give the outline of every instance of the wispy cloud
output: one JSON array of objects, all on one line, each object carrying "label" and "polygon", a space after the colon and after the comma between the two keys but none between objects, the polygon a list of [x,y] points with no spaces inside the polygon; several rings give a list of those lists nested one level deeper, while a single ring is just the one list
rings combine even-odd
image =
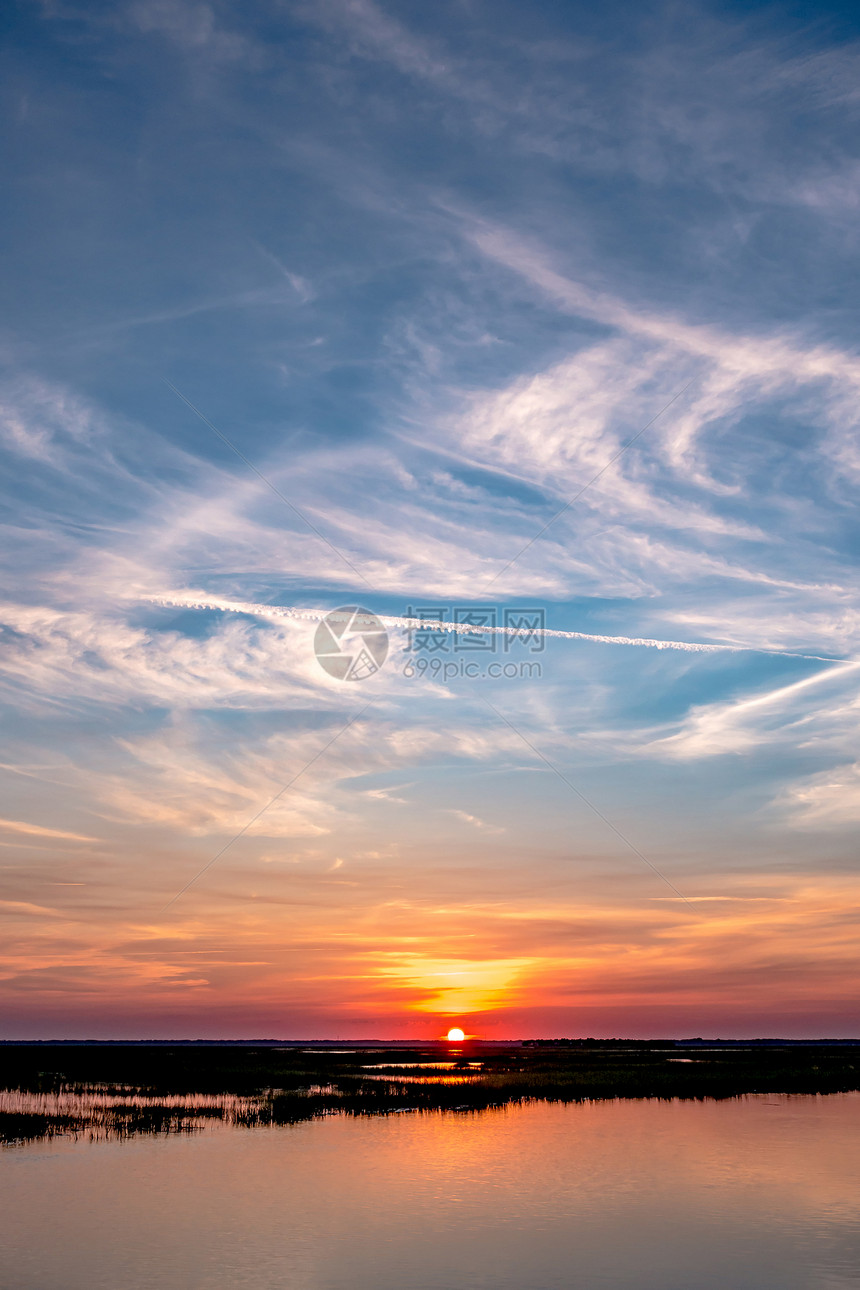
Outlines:
[{"label": "wispy cloud", "polygon": [[649,740],[645,745],[650,755],[684,758],[692,758],[752,750],[766,744],[780,744],[790,732],[793,740],[813,740],[816,728],[820,738],[821,724],[820,698],[811,692],[830,686],[838,704],[843,704],[845,694],[854,694],[860,662],[853,662],[823,671],[791,684],[738,700],[694,707],[678,732]]},{"label": "wispy cloud", "polygon": [[55,840],[65,840],[69,841],[91,843],[97,840],[93,837],[65,831],[53,829],[25,822],[8,820],[0,820],[0,831]]},{"label": "wispy cloud", "polygon": [[[321,0],[260,10],[204,0],[130,0],[114,10],[50,5],[15,52],[19,110],[10,176],[9,324],[0,344],[9,375],[0,388],[3,524],[0,696],[12,731],[1,771],[6,994],[16,1019],[90,1017],[88,1000],[159,1034],[158,1018],[216,1017],[261,1033],[346,1018],[432,1017],[433,1009],[575,1008],[692,1009],[844,1008],[858,943],[851,829],[857,818],[859,616],[856,536],[858,355],[854,324],[860,46],[778,13],[730,17],[697,5],[630,24],[575,6],[394,6],[385,0]],[[452,606],[544,607],[549,631],[540,679],[490,682],[498,719],[467,684],[407,678],[412,615],[445,608],[440,654],[461,657]],[[312,636],[322,613],[358,601],[378,610],[392,638],[388,662],[358,693],[318,667]],[[638,841],[702,915],[659,900],[651,875],[620,855],[613,828]],[[243,840],[167,924],[151,913],[240,829]],[[366,697],[368,714],[268,812],[257,812]],[[606,816],[589,820],[504,723],[508,716]],[[241,462],[164,384],[184,392],[242,453]],[[470,630],[505,659],[510,635]]]}]

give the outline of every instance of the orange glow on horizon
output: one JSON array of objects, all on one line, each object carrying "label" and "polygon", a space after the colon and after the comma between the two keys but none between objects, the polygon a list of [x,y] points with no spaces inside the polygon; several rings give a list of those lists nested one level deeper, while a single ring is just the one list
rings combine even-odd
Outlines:
[{"label": "orange glow on horizon", "polygon": [[[264,866],[258,898],[242,907],[240,916],[206,888],[162,921],[127,918],[111,924],[103,912],[117,893],[106,883],[96,903],[81,900],[79,887],[57,885],[43,904],[6,902],[21,929],[2,957],[10,981],[1,991],[5,1037],[377,1038],[434,1036],[445,1044],[450,1028],[500,1039],[572,1035],[819,1034],[858,1033],[856,982],[860,961],[855,925],[860,916],[860,880],[851,875],[735,880],[732,891],[691,897],[698,917],[675,898],[649,896],[627,906],[579,896],[547,905],[542,897],[499,896],[493,905],[449,904],[440,914],[414,900],[381,900],[385,888],[356,887],[325,870],[304,877],[308,903],[286,906],[273,899]],[[323,919],[335,908],[343,922],[336,937]],[[146,882],[168,885],[165,875],[142,869]],[[38,984],[38,990],[15,988],[14,978]],[[79,992],[69,992],[69,980],[81,982]]]}]

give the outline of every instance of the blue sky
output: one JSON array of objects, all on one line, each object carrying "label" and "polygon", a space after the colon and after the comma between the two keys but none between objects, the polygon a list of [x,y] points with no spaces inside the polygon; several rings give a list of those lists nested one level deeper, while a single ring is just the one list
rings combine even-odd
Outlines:
[{"label": "blue sky", "polygon": [[[147,1],[114,5],[37,4],[12,9],[3,59],[7,127],[2,405],[4,516],[2,889],[9,933],[2,988],[9,1035],[430,1033],[453,1017],[484,1033],[857,1033],[858,634],[857,235],[860,46],[851,9],[772,6],[320,3],[243,6]],[[313,623],[217,609],[236,603],[326,609],[355,602],[392,617],[418,606],[542,607],[553,629],[670,642],[670,648],[553,639],[541,657],[542,676],[444,682],[404,676],[403,632],[378,675],[353,685],[328,678],[313,656]],[[177,902],[163,906],[242,829],[247,830]],[[301,769],[359,712],[356,722],[306,772]],[[248,822],[299,771],[302,777],[255,822]],[[745,647],[734,652],[690,652],[688,643]],[[202,419],[229,437],[262,479]]]}]

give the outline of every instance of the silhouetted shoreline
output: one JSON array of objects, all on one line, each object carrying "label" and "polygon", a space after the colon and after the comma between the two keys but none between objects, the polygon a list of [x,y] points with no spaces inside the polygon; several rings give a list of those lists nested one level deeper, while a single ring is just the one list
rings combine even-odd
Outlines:
[{"label": "silhouetted shoreline", "polygon": [[441,1111],[475,1112],[533,1100],[568,1102],[613,1098],[721,1099],[750,1094],[827,1094],[860,1091],[860,1041],[589,1040],[415,1044],[367,1041],[151,1042],[72,1042],[4,1043],[0,1050],[0,1141],[9,1143],[67,1134],[112,1138],[147,1133],[192,1132],[214,1121],[250,1127],[295,1123],[330,1114],[369,1115]]}]

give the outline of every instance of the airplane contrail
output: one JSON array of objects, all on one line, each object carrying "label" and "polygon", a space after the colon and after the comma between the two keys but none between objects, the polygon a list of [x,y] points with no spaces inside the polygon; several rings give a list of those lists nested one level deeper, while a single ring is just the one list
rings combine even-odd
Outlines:
[{"label": "airplane contrail", "polygon": [[[831,663],[845,663],[849,660],[745,644],[716,644],[606,635],[550,629],[540,629],[543,637],[705,654],[747,652]],[[336,617],[340,611],[239,602],[216,597],[176,596],[145,596],[140,599],[163,606],[228,612],[266,618],[318,622]],[[387,628],[441,632],[472,635],[481,634],[523,637],[525,627],[493,626],[377,614],[368,612],[368,627],[376,620]],[[343,614],[343,622],[353,621],[353,628],[361,625],[361,618],[355,618],[355,610]]]}]

